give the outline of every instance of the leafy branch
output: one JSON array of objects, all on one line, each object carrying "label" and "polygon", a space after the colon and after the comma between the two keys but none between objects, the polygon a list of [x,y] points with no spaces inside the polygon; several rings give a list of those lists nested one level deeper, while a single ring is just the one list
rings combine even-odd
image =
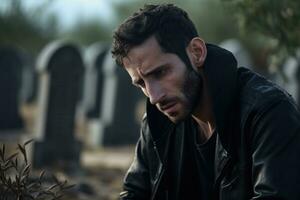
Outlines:
[{"label": "leafy branch", "polygon": [[[62,198],[64,192],[75,185],[69,185],[66,180],[61,182],[56,176],[52,175],[52,177],[54,184],[50,185],[44,180],[45,171],[42,171],[37,179],[33,179],[31,176],[32,165],[28,162],[28,158],[26,150],[26,146],[34,140],[26,141],[23,145],[18,144],[17,152],[12,154],[13,155],[6,156],[6,148],[4,143],[0,149],[0,199],[6,200],[10,200],[14,199],[19,200],[57,200]],[[21,154],[22,161],[21,163],[18,159],[19,154]]]}]

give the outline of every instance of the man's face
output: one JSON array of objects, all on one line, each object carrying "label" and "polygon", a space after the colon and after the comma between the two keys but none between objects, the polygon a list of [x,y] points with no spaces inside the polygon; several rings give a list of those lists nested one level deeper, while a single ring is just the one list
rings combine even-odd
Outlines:
[{"label": "man's face", "polygon": [[176,123],[186,118],[193,110],[199,101],[200,95],[201,94],[202,80],[198,73],[189,66],[188,68],[185,64],[176,54],[163,52],[154,36],[152,36],[140,45],[133,48],[129,51],[128,56],[123,59],[123,63],[132,80],[133,84],[141,89],[150,100],[151,104],[156,105],[157,108],[169,118],[172,122]]}]

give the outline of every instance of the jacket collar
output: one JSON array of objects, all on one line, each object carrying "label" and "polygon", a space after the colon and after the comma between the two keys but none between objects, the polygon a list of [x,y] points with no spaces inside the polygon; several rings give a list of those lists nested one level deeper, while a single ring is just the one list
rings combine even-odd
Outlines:
[{"label": "jacket collar", "polygon": [[237,138],[233,135],[235,132],[235,125],[239,124],[236,123],[238,106],[237,105],[237,97],[238,93],[237,82],[237,62],[235,58],[232,53],[220,47],[211,44],[207,44],[207,51],[208,51],[206,60],[204,64],[204,73],[207,79],[208,83],[209,91],[210,91],[213,103],[213,110],[215,118],[216,124],[216,129],[219,135],[221,142],[223,146],[230,154],[234,152],[229,148],[233,147],[234,139]]}]

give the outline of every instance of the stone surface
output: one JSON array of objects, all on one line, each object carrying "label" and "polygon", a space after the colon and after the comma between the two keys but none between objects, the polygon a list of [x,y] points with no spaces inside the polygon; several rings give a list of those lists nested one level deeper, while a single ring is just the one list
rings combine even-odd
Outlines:
[{"label": "stone surface", "polygon": [[72,44],[61,42],[53,42],[48,45],[41,53],[38,60],[37,67],[40,76],[39,105],[39,111],[37,119],[36,137],[38,141],[35,143],[34,150],[34,166],[39,167],[46,166],[59,165],[67,170],[71,171],[76,170],[79,166],[79,161],[81,148],[81,144],[76,138],[74,133],[75,125],[75,119],[77,108],[78,99],[80,98],[81,83],[84,69],[81,55],[78,47]]},{"label": "stone surface", "polygon": [[99,43],[95,43],[88,48],[85,52],[85,68],[86,66],[84,81],[84,92],[83,101],[85,113],[87,119],[98,119],[100,111],[100,105],[102,104],[104,75],[103,72],[104,61],[108,51],[109,51],[109,47],[107,44]]},{"label": "stone surface", "polygon": [[23,128],[23,120],[20,114],[20,93],[22,82],[22,74],[23,64],[21,56],[19,51],[12,47],[0,47],[0,96],[1,94],[0,103],[0,134],[6,134],[12,132],[17,132]]},{"label": "stone surface", "polygon": [[129,76],[125,70],[121,67],[116,65],[114,60],[112,58],[111,54],[108,54],[103,68],[104,72],[105,80],[104,79],[103,98],[101,107],[100,120],[101,127],[99,130],[101,133],[101,144],[104,146],[111,146],[122,145],[135,144],[139,136],[139,132],[141,116],[138,116],[138,108],[141,101],[144,101],[144,97],[141,91],[137,89],[132,85],[131,80]]}]

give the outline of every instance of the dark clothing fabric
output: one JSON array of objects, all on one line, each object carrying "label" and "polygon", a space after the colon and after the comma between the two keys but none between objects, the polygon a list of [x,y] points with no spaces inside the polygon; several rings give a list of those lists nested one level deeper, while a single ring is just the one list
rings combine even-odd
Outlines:
[{"label": "dark clothing fabric", "polygon": [[200,171],[199,177],[200,183],[198,187],[198,191],[200,191],[200,194],[198,199],[207,200],[211,200],[213,196],[214,171],[215,148],[216,138],[216,133],[212,133],[214,134],[209,138],[209,140],[202,144],[195,143],[196,139],[197,138],[193,138],[192,144],[195,144],[195,150],[194,152],[196,156],[195,157],[197,164],[197,168],[199,174]]},{"label": "dark clothing fabric", "polygon": [[[171,141],[168,160],[167,165],[167,171],[168,175],[166,179],[165,187],[168,194],[169,199],[176,200],[180,200],[184,199],[188,196],[194,199],[209,200],[211,199],[213,191],[214,169],[214,161],[215,139],[216,139],[215,134],[206,142],[204,144],[200,144],[196,143],[197,131],[198,129],[196,123],[191,120],[186,126],[184,132],[179,134],[184,134],[184,138],[183,161],[181,169],[180,167],[181,172],[175,170],[174,166],[178,164],[176,150],[176,148],[181,145],[178,143],[182,138],[178,133],[171,136],[170,141]],[[177,177],[178,173],[182,175]]]},{"label": "dark clothing fabric", "polygon": [[[167,171],[169,174],[169,179],[167,183],[167,188],[169,199],[179,200],[183,199],[188,195],[191,197],[200,197],[201,193],[199,190],[200,184],[200,180],[198,177],[198,173],[196,155],[196,151],[193,140],[196,133],[196,129],[191,124],[187,124],[183,131],[184,137],[183,136],[184,147],[182,151],[183,157],[182,155],[183,159],[182,168],[177,168],[173,166],[178,165],[178,154],[176,149],[180,144],[182,138],[181,133],[175,133],[173,137],[171,135],[171,143],[169,153],[169,159],[167,167]],[[181,176],[177,176],[179,172]],[[180,172],[176,170],[181,170]]]},{"label": "dark clothing fabric", "polygon": [[[212,98],[213,108],[216,124],[216,133],[214,168],[213,193],[212,199],[227,200],[264,200],[269,199],[300,200],[300,161],[298,153],[300,149],[300,115],[297,107],[289,95],[271,82],[245,68],[237,68],[236,60],[230,52],[216,46],[207,44],[207,56],[204,66],[204,71]],[[166,179],[169,173],[169,169],[167,159],[170,151],[175,155],[172,167],[172,176],[182,178],[185,172],[185,163],[188,158],[185,152],[186,146],[184,130],[191,121],[190,117],[180,123],[175,125],[152,105],[148,103],[146,115],[143,120],[140,139],[137,144],[135,158],[124,179],[124,190],[121,194],[121,200],[171,200]],[[176,148],[172,147],[172,135],[176,135]],[[183,185],[175,185],[176,190],[170,192],[177,193]],[[187,194],[184,199],[195,199]]]}]

